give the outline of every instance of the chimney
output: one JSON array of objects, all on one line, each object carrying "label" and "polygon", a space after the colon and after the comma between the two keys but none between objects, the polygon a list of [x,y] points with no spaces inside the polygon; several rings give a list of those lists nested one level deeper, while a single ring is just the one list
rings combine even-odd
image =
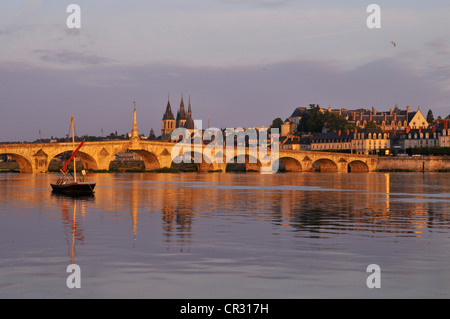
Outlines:
[{"label": "chimney", "polygon": [[394,114],[393,113],[393,109],[391,107],[390,111],[390,115]]},{"label": "chimney", "polygon": [[411,112],[410,111],[410,106],[407,106],[407,113]]}]

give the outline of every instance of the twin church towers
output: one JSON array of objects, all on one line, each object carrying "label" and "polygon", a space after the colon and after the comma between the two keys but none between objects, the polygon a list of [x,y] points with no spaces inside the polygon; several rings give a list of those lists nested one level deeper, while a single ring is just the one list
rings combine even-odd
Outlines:
[{"label": "twin church towers", "polygon": [[170,103],[170,98],[169,96],[165,112],[163,116],[162,121],[161,140],[170,140],[171,134],[175,128],[179,128],[182,127],[188,129],[194,129],[194,122],[192,118],[191,104],[190,97],[189,98],[188,109],[186,113],[183,98],[183,94],[181,97],[180,108],[175,119],[174,115],[173,115]]}]

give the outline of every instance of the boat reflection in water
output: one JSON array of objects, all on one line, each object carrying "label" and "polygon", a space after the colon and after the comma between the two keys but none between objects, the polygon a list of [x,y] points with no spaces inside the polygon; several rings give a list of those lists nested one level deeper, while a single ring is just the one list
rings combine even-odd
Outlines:
[{"label": "boat reflection in water", "polygon": [[[69,248],[68,254],[70,258],[70,264],[75,264],[74,259],[76,255],[76,246],[79,244],[84,245],[85,236],[82,222],[86,214],[86,209],[87,203],[95,200],[94,195],[86,196],[70,196],[56,193],[52,193],[56,200],[61,211],[61,219],[63,223],[64,231]],[[80,206],[81,208],[81,219],[76,216],[80,217]]]},{"label": "boat reflection in water", "polygon": [[[367,265],[380,264],[384,285],[376,297],[449,297],[450,273],[448,262],[450,219],[450,175],[446,173],[426,174],[404,173],[335,174],[331,173],[235,174],[200,174],[112,173],[94,175],[101,189],[92,196],[69,196],[48,192],[48,186],[54,177],[49,175],[0,174],[0,241],[1,261],[0,298],[13,296],[42,297],[128,298],[138,296],[144,298],[221,298],[254,296],[258,298],[363,297],[373,298],[376,291],[367,288]],[[82,289],[69,291],[64,283],[68,276],[64,268],[70,264],[79,265],[82,270]]]}]

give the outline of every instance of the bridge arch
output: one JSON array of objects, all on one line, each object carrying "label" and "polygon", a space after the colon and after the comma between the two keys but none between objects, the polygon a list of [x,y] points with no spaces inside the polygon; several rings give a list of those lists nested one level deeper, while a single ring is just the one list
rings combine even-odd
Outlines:
[{"label": "bridge arch", "polygon": [[279,158],[279,171],[298,172],[302,172],[303,170],[303,168],[301,164],[297,159],[290,157],[283,157]]},{"label": "bridge arch", "polygon": [[[81,160],[84,169],[89,170],[94,170],[92,171],[98,170],[98,164],[94,157],[87,153],[82,151],[79,151],[76,156],[76,158]],[[55,165],[59,170],[63,166],[65,162],[59,163],[56,161],[56,157],[61,155],[65,153],[73,153],[71,152],[73,151],[68,149],[52,156],[48,162],[46,169],[47,171],[51,168],[49,167],[55,168]]]},{"label": "bridge arch", "polygon": [[92,171],[98,170],[98,164],[94,157],[87,153],[83,152],[78,152],[77,155],[81,160],[86,170],[94,170]]},{"label": "bridge arch", "polygon": [[[124,170],[141,170],[150,171],[157,170],[161,168],[160,160],[157,154],[152,150],[142,149],[138,149],[130,148],[130,145],[122,145],[122,147],[109,148],[105,148],[102,150],[103,154],[103,158],[102,161],[105,168],[111,170],[117,169],[119,163],[132,163],[132,165],[125,165]],[[119,154],[123,156],[118,158]],[[136,154],[139,156],[132,156]]]},{"label": "bridge arch", "polygon": [[27,158],[22,155],[14,153],[3,153],[5,154],[0,154],[1,155],[6,155],[11,157],[16,161],[19,166],[19,169],[21,173],[25,173],[29,174],[34,173],[32,164]]},{"label": "bridge arch", "polygon": [[[193,152],[186,152],[173,159],[171,167],[179,169],[183,171],[191,171],[206,172],[213,171],[214,167],[213,160],[205,161],[205,155],[199,152],[191,151]],[[200,158],[203,160],[199,163],[195,162]]]},{"label": "bridge arch", "polygon": [[338,168],[337,164],[333,161],[329,159],[323,158],[314,161],[312,165],[314,171],[319,172],[338,172]]},{"label": "bridge arch", "polygon": [[139,155],[143,161],[144,162],[145,170],[149,171],[154,170],[160,169],[161,167],[160,163],[157,156],[153,153],[149,151],[143,150],[131,150]]},{"label": "bridge arch", "polygon": [[351,161],[348,165],[348,172],[369,172],[369,168],[367,164],[364,162],[360,160],[353,160],[355,161]]},{"label": "bridge arch", "polygon": [[255,172],[259,172],[261,169],[262,164],[261,163],[258,159],[250,155],[246,154],[247,155],[239,155],[235,156],[229,160],[226,164],[226,171],[236,171]]}]

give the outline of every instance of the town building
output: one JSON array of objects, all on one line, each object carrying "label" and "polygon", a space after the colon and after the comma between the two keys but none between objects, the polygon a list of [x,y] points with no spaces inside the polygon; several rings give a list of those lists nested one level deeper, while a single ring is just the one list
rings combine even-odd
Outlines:
[{"label": "town building", "polygon": [[284,123],[281,125],[281,129],[280,136],[288,136],[291,132],[295,132],[296,130],[297,125],[295,122],[291,122],[290,119],[286,119]]},{"label": "town building", "polygon": [[439,146],[442,147],[450,147],[450,118],[445,118],[447,119],[440,119],[434,120],[432,124],[436,129],[438,133],[439,142]]},{"label": "town building", "polygon": [[[412,129],[426,128],[430,125],[421,111],[419,106],[417,111],[412,111],[409,105],[405,110],[401,110],[397,105],[388,111],[380,112],[373,108],[371,110],[362,108],[360,109],[351,110],[340,108],[334,109],[330,106],[327,108],[319,108],[322,113],[328,112],[338,114],[344,118],[352,125],[358,128],[365,128],[367,124],[372,123],[378,128],[384,131],[404,131],[408,126]],[[301,120],[305,113],[309,111],[310,107],[297,107],[288,119],[284,123],[281,130],[281,135],[285,136],[290,133],[293,133],[297,131],[302,131],[301,124]],[[324,133],[327,132],[325,128]]]},{"label": "town building", "polygon": [[355,154],[378,154],[379,151],[382,150],[390,149],[391,145],[390,134],[385,132],[378,128],[368,128],[356,132],[354,135],[354,138],[351,143],[351,148]]},{"label": "town building", "polygon": [[395,108],[385,112],[379,112],[373,107],[371,111],[364,109],[349,111],[346,110],[341,113],[349,122],[357,127],[365,128],[368,123],[374,123],[376,127],[386,131],[392,131],[405,130],[408,126],[412,129],[427,128],[429,124],[419,107],[415,113],[407,105],[406,110],[400,110],[397,105]]},{"label": "town building", "polygon": [[133,151],[129,150],[125,150],[125,151],[120,152],[115,155],[115,161],[123,163],[124,162],[131,162],[142,161],[142,159],[139,154],[138,154]]},{"label": "town building", "polygon": [[301,137],[296,135],[290,134],[285,135],[287,136],[282,136],[280,139],[280,149],[285,150],[301,150],[301,145],[305,145],[303,144],[301,144]]},{"label": "town building", "polygon": [[339,132],[327,133],[321,133],[317,134],[311,139],[310,148],[313,151],[336,150],[342,151],[345,150],[351,151],[353,137],[354,133],[349,131],[344,132],[338,131]]},{"label": "town building", "polygon": [[311,143],[313,136],[312,134],[308,134],[300,136],[292,134],[290,134],[284,137],[280,137],[280,149],[287,150],[297,150],[306,151],[311,150]]},{"label": "town building", "polygon": [[407,128],[405,133],[401,134],[399,139],[398,144],[402,150],[406,150],[410,148],[427,147],[439,147],[439,136],[434,127],[430,129],[423,129],[421,128],[417,129],[413,129]]},{"label": "town building", "polygon": [[450,130],[448,129],[443,129],[442,132],[443,133],[439,135],[439,146],[442,147],[450,147]]}]

